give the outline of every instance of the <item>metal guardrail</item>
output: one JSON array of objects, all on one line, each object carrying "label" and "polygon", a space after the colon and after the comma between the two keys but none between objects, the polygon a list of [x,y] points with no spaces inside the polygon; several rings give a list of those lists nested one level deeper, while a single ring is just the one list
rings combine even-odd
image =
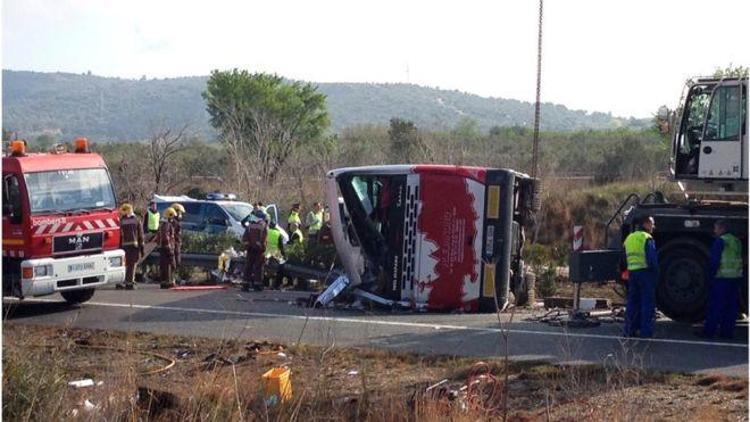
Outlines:
[{"label": "metal guardrail", "polygon": [[[325,281],[334,278],[340,273],[335,269],[331,271],[293,262],[287,262],[281,265],[272,260],[267,263],[267,268],[272,271],[281,271],[288,277],[318,280]],[[184,253],[181,255],[182,265],[206,268],[216,268],[218,263],[218,255],[207,254]],[[159,252],[155,251],[142,260],[141,264],[158,265],[159,261]],[[242,257],[236,257],[231,259],[234,264],[244,264],[246,258]]]}]

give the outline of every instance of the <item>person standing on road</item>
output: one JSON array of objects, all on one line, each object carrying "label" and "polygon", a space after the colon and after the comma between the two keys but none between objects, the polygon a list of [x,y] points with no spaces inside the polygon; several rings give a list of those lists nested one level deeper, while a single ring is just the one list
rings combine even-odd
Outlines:
[{"label": "person standing on road", "polygon": [[323,225],[324,219],[323,210],[322,206],[320,202],[315,202],[311,211],[307,214],[305,224],[306,222],[308,233],[308,237],[311,243],[317,240],[317,236]]},{"label": "person standing on road", "polygon": [[158,232],[159,228],[160,218],[160,214],[158,211],[156,202],[153,200],[151,200],[146,215],[143,222],[143,226],[144,232],[154,235]]},{"label": "person standing on road", "polygon": [[283,267],[286,255],[284,247],[284,238],[275,221],[270,221],[267,233],[266,251],[265,255],[267,262],[270,262],[276,266],[276,274],[273,280],[269,282],[269,287],[273,289],[280,288],[283,280]]},{"label": "person standing on road", "polygon": [[266,214],[259,209],[252,212],[248,225],[243,236],[243,240],[246,246],[246,261],[244,278],[243,291],[249,291],[251,286],[257,290],[262,289],[262,281],[265,259],[265,254],[267,243],[268,231],[266,221]]},{"label": "person standing on road", "polygon": [[629,275],[627,283],[627,298],[624,333],[625,337],[635,337],[639,333],[641,338],[652,338],[655,316],[655,294],[658,277],[658,267],[656,247],[652,234],[655,228],[654,218],[648,216],[638,218],[639,229],[629,234],[625,240],[624,245],[626,256],[627,268]]},{"label": "person standing on road", "polygon": [[120,208],[121,217],[120,224],[121,231],[120,236],[120,246],[125,252],[125,262],[126,270],[125,281],[116,285],[117,289],[133,290],[135,287],[135,271],[137,263],[144,253],[144,238],[141,220],[134,214],[132,205],[125,203]]},{"label": "person standing on road", "polygon": [[174,225],[173,221],[176,215],[176,211],[173,208],[169,207],[164,211],[164,215],[159,224],[159,231],[157,235],[157,239],[159,247],[160,263],[160,282],[163,289],[174,287],[175,283],[173,279],[175,266],[174,255]]},{"label": "person standing on road", "polygon": [[170,206],[177,212],[173,220],[174,240],[174,247],[175,265],[177,266],[181,265],[181,248],[182,244],[181,227],[181,222],[185,213],[185,209],[180,203],[175,203]]},{"label": "person standing on road", "polygon": [[721,338],[732,339],[739,309],[739,294],[743,272],[742,246],[738,238],[728,231],[727,221],[717,220],[714,225],[714,233],[716,238],[711,249],[709,265],[709,281],[710,291],[706,317],[703,330],[698,334],[706,338],[712,338],[717,332]]}]

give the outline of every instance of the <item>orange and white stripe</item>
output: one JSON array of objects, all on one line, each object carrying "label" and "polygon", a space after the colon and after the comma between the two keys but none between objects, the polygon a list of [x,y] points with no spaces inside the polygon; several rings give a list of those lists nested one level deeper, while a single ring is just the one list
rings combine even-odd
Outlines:
[{"label": "orange and white stripe", "polygon": [[79,223],[71,222],[56,222],[48,224],[41,224],[37,226],[34,234],[37,236],[45,234],[49,235],[59,233],[65,233],[73,230],[77,231],[92,230],[105,229],[120,228],[114,218],[109,218],[107,219],[101,219],[87,220]]}]

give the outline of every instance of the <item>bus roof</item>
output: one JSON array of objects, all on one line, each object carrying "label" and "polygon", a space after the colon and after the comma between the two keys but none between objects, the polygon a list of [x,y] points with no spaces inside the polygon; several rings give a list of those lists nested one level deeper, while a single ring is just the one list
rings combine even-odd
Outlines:
[{"label": "bus roof", "polygon": [[530,176],[508,169],[504,169],[489,167],[463,166],[453,165],[425,164],[407,164],[405,165],[383,165],[341,168],[332,170],[328,172],[328,178],[336,178],[340,175],[350,173],[362,175],[392,175],[418,173],[421,174],[433,174],[452,175],[471,178],[484,183],[486,171],[491,170],[497,170],[510,172],[518,176],[527,177]]}]

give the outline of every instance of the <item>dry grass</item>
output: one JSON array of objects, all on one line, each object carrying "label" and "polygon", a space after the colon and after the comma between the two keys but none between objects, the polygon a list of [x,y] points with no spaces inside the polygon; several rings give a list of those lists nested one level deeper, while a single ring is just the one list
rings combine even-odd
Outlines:
[{"label": "dry grass", "polygon": [[[3,416],[7,420],[198,420],[202,421],[253,420],[356,420],[369,421],[496,420],[502,417],[502,400],[508,399],[508,420],[615,420],[652,419],[645,410],[653,409],[653,397],[673,397],[686,390],[688,398],[678,400],[674,406],[699,408],[706,401],[722,403],[721,415],[744,415],[747,411],[746,400],[740,401],[736,397],[747,395],[747,381],[719,377],[709,382],[700,377],[650,374],[629,367],[580,365],[560,366],[537,362],[511,362],[507,368],[500,358],[479,366],[474,359],[363,349],[323,348],[304,346],[292,347],[266,342],[225,341],[146,334],[47,328],[5,323],[4,328]],[[270,407],[264,403],[260,375],[269,368],[286,364],[292,371],[294,395],[290,402]],[[91,378],[104,383],[96,387],[73,389],[66,385],[69,380]],[[142,373],[164,366],[166,362],[151,353],[170,357],[178,362],[172,369],[149,376]],[[669,416],[670,405],[661,405],[663,419],[679,419],[677,409]],[[427,387],[445,379],[446,383],[427,392]],[[469,395],[454,392],[469,384]],[[97,408],[86,410],[86,399]],[[98,345],[117,349],[96,349]]]}]

